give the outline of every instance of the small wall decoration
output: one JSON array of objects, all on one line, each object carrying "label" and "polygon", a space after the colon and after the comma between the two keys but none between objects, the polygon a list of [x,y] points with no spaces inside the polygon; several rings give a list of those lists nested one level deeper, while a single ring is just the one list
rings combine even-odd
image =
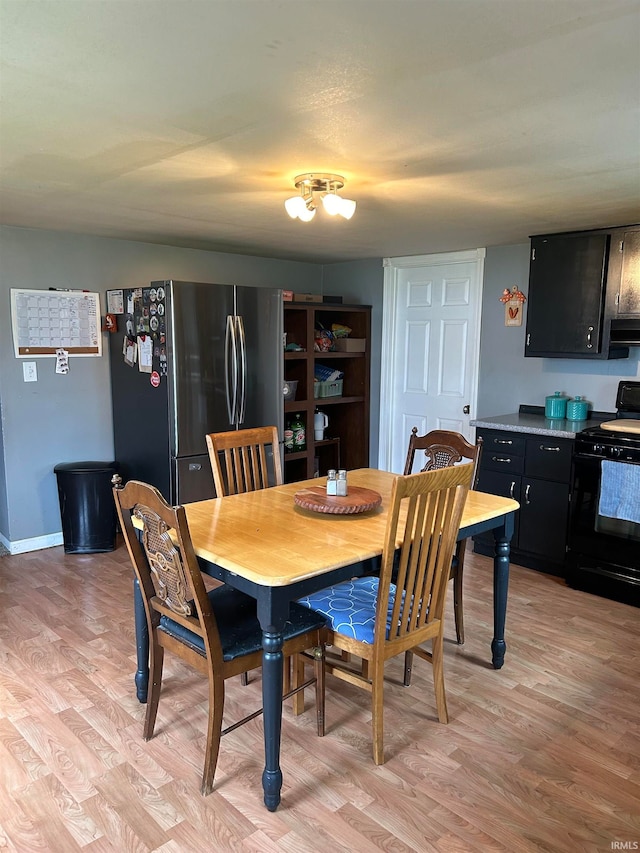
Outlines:
[{"label": "small wall decoration", "polygon": [[525,295],[514,285],[511,290],[505,288],[499,300],[505,304],[505,326],[522,326],[522,306],[526,299]]}]

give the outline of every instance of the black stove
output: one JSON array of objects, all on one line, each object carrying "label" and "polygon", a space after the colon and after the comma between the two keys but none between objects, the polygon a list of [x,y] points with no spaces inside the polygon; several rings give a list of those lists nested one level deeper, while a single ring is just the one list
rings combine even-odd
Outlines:
[{"label": "black stove", "polygon": [[[640,450],[640,382],[624,381],[619,383],[616,401],[617,412],[614,420],[587,427],[575,437],[567,562],[567,580],[572,586],[640,606]],[[612,477],[615,484],[613,508],[610,502]],[[606,491],[608,501],[600,501]],[[602,487],[606,476],[608,489]],[[607,428],[607,424],[613,425],[614,429]]]}]

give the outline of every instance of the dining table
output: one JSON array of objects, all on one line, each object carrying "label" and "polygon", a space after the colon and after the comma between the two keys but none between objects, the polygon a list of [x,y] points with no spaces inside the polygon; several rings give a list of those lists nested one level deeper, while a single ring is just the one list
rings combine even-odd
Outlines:
[{"label": "dining table", "polygon": [[[393,483],[397,474],[367,467],[348,472],[348,486],[377,492],[381,497],[380,505],[367,511],[335,513],[310,509],[297,504],[295,495],[324,483],[324,479],[313,479],[184,505],[193,546],[203,572],[254,597],[263,636],[262,686],[265,763],[262,780],[266,808],[274,812],[280,803],[282,783],[280,764],[283,680],[283,629],[289,613],[290,602],[319,589],[350,578],[379,571]],[[494,627],[491,651],[493,668],[500,669],[504,664],[506,645],[504,637],[508,586],[510,541],[514,528],[514,514],[520,506],[514,499],[471,490],[467,495],[458,540],[491,530],[496,541],[493,565],[493,597]],[[138,700],[146,702],[148,679],[148,635],[141,593],[134,582],[137,658],[136,687]]]}]

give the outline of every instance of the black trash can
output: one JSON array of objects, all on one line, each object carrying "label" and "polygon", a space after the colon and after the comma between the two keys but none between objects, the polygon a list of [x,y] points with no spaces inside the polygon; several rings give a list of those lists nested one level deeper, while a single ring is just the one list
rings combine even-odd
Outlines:
[{"label": "black trash can", "polygon": [[86,461],[82,462],[57,464],[54,469],[57,480],[65,553],[95,553],[113,551],[115,547],[117,519],[112,489],[111,479],[118,470],[118,463]]}]

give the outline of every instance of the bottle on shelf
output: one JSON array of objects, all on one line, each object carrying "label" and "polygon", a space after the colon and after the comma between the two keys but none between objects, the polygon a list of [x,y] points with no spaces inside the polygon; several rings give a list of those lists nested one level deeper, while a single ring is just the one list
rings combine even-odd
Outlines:
[{"label": "bottle on shelf", "polygon": [[291,424],[291,428],[293,433],[293,448],[294,452],[297,452],[306,450],[306,434],[304,422],[300,413],[295,415],[295,416]]},{"label": "bottle on shelf", "polygon": [[294,436],[291,423],[288,420],[284,432],[284,449],[285,453],[290,453],[294,451]]}]

